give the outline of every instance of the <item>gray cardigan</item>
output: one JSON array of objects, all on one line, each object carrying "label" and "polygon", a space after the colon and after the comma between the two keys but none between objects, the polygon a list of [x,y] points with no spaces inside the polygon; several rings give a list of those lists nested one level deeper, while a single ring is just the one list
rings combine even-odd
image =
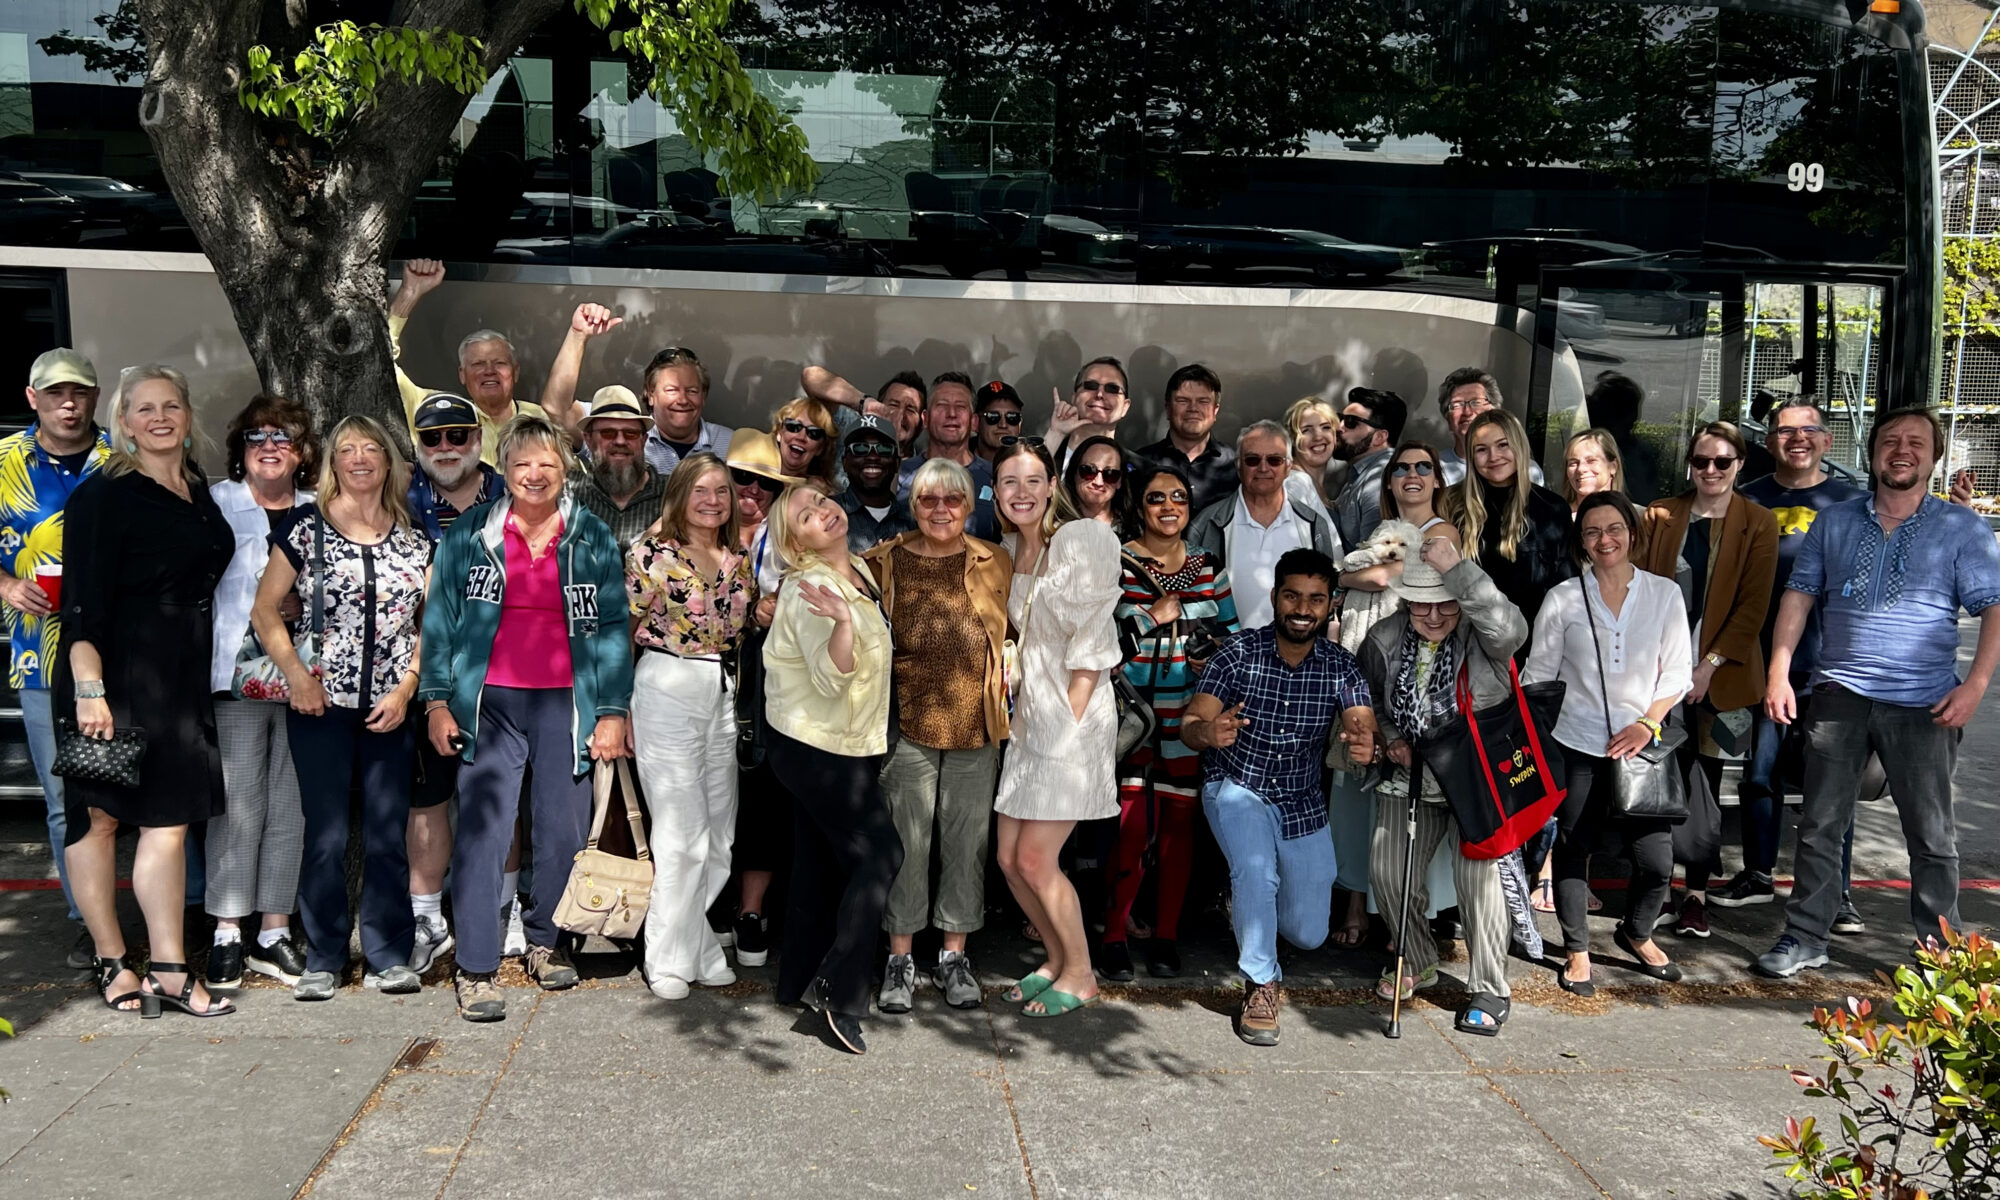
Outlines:
[{"label": "gray cardigan", "polygon": [[[1531,629],[1522,613],[1472,559],[1466,558],[1444,575],[1444,586],[1458,600],[1461,616],[1451,636],[1458,640],[1461,660],[1466,666],[1475,708],[1484,708],[1506,699],[1512,692],[1506,666],[1515,652],[1527,641]],[[1389,713],[1388,698],[1393,692],[1400,665],[1398,657],[1409,616],[1402,608],[1379,621],[1368,633],[1358,660],[1377,700],[1376,713],[1383,740],[1392,743],[1405,737]]]}]

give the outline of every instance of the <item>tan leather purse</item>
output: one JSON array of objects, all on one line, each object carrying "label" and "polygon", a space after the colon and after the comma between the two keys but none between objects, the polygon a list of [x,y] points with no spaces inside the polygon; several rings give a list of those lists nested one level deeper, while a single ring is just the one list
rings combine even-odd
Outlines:
[{"label": "tan leather purse", "polygon": [[[595,763],[593,783],[593,818],[586,847],[577,853],[569,880],[554,915],[555,925],[569,932],[625,940],[639,936],[647,914],[654,873],[628,759]],[[622,794],[637,858],[628,859],[598,849],[615,782]]]}]

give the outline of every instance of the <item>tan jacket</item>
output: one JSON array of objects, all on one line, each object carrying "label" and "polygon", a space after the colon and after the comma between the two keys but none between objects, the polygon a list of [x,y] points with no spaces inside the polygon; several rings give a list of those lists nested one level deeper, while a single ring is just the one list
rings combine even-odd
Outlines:
[{"label": "tan jacket", "polygon": [[[986,732],[989,743],[996,745],[1009,737],[1008,702],[1003,653],[1008,627],[1007,600],[1012,583],[1012,560],[1008,551],[999,545],[969,536],[965,538],[966,552],[966,590],[987,634],[990,649],[984,675]],[[874,575],[882,594],[885,615],[894,612],[893,550],[922,538],[922,533],[912,530],[867,551],[861,558]]]},{"label": "tan jacket", "polygon": [[[766,720],[773,730],[831,754],[858,757],[886,754],[892,649],[888,624],[874,600],[861,593],[846,576],[821,564],[788,575],[780,589],[770,630],[763,647],[766,676]],[[840,591],[852,610],[853,670],[844,674],[834,666],[827,649],[835,622],[812,613],[795,583],[801,579]]]},{"label": "tan jacket", "polygon": [[[1705,593],[1699,643],[1695,648],[1695,667],[1699,667],[1711,651],[1726,660],[1712,678],[1707,699],[1720,712],[1761,703],[1765,693],[1766,667],[1760,638],[1772,595],[1777,564],[1778,530],[1773,512],[1735,493],[1723,518],[1713,527],[1708,588]],[[1646,549],[1636,566],[1672,581],[1693,505],[1693,491],[1652,503],[1642,518]]]}]

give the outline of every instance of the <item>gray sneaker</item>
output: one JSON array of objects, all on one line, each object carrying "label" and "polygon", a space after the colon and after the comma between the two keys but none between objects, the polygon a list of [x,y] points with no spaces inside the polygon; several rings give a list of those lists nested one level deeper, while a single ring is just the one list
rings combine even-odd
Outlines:
[{"label": "gray sneaker", "polygon": [[1830,927],[1832,933],[1846,935],[1860,934],[1866,931],[1866,924],[1848,895],[1843,894],[1839,907]]},{"label": "gray sneaker", "polygon": [[1758,973],[1775,978],[1791,977],[1804,969],[1825,967],[1830,960],[1824,948],[1814,949],[1788,933],[1781,936],[1772,949],[1755,960],[1754,968]]},{"label": "gray sneaker", "polygon": [[385,994],[409,994],[421,991],[421,976],[408,965],[396,964],[378,973],[371,971],[364,974],[363,987],[378,990]]},{"label": "gray sneaker", "polygon": [[905,1014],[912,1010],[917,975],[913,960],[910,955],[892,955],[888,958],[877,1002],[878,1009],[885,1014]]},{"label": "gray sneaker", "polygon": [[308,971],[300,976],[293,989],[294,999],[300,1001],[321,1001],[331,999],[337,990],[338,980],[334,973],[326,971]]},{"label": "gray sneaker", "polygon": [[937,964],[932,974],[933,982],[944,994],[947,1003],[954,1008],[969,1009],[980,1007],[982,999],[982,990],[968,956],[962,952],[940,952]]},{"label": "gray sneaker", "polygon": [[427,972],[439,956],[452,949],[455,941],[448,927],[440,921],[435,923],[425,918],[420,918],[416,921],[415,936],[408,966],[420,976]]}]

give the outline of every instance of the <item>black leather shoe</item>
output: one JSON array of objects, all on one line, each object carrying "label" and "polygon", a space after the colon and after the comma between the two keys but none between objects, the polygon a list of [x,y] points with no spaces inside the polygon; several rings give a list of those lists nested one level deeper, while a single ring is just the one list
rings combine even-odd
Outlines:
[{"label": "black leather shoe", "polygon": [[1127,943],[1123,941],[1101,943],[1096,954],[1096,968],[1107,980],[1117,982],[1129,982],[1135,978],[1134,966]]},{"label": "black leather shoe", "polygon": [[90,970],[96,961],[94,941],[87,928],[79,928],[77,937],[66,958],[66,966],[73,970]]},{"label": "black leather shoe", "polygon": [[1149,973],[1155,977],[1164,978],[1178,978],[1182,971],[1182,964],[1175,939],[1155,938],[1149,943],[1146,956]]},{"label": "black leather shoe", "polygon": [[303,950],[289,933],[268,946],[254,945],[245,952],[244,964],[247,968],[279,980],[289,986],[295,987],[308,968]]},{"label": "black leather shoe", "polygon": [[866,1046],[858,1019],[829,1009],[826,1014],[830,1028],[836,1040],[850,1052],[858,1056],[866,1053]]},{"label": "black leather shoe", "polygon": [[1623,929],[1614,930],[1614,941],[1623,950],[1633,958],[1637,970],[1650,977],[1664,982],[1673,983],[1681,981],[1683,972],[1671,962],[1657,966],[1647,963],[1639,953],[1636,946]]},{"label": "black leather shoe", "polygon": [[208,954],[204,980],[209,988],[233,988],[240,985],[244,971],[244,954],[242,942],[238,940],[229,942],[212,944]]}]

